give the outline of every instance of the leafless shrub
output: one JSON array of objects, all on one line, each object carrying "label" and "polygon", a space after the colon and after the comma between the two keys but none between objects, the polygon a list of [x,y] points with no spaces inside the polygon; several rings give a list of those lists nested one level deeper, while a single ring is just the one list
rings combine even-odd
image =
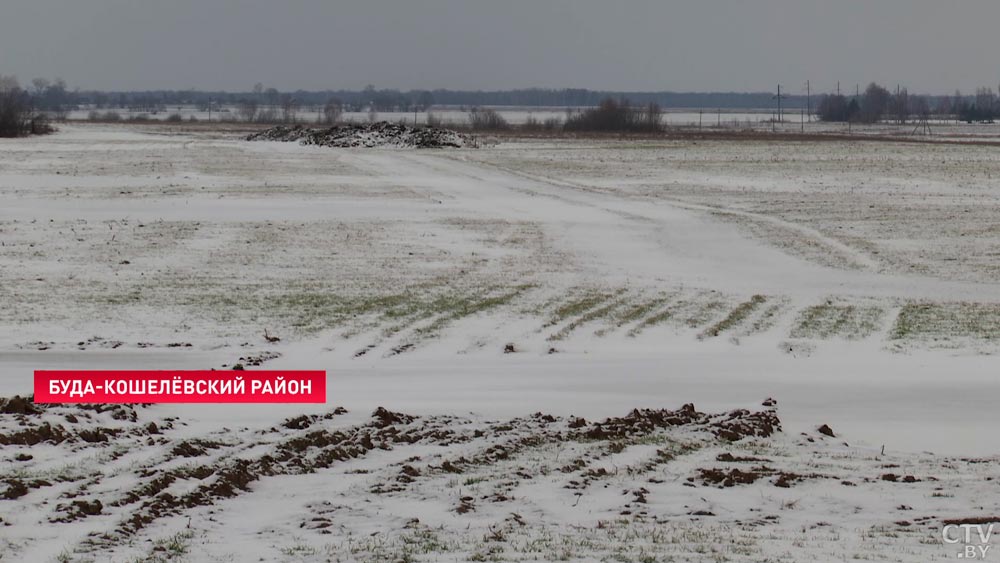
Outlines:
[{"label": "leafless shrub", "polygon": [[633,108],[626,99],[616,100],[612,98],[606,98],[598,107],[589,109],[577,114],[568,115],[563,129],[569,131],[647,132],[655,132],[662,131],[661,111],[657,104],[651,103],[645,108]]},{"label": "leafless shrub", "polygon": [[175,123],[179,123],[183,121],[183,116],[179,113],[172,113],[165,118],[166,122]]},{"label": "leafless shrub", "polygon": [[323,118],[325,123],[331,125],[336,123],[339,121],[343,111],[343,103],[337,98],[330,98],[323,107]]},{"label": "leafless shrub", "polygon": [[266,123],[271,124],[280,122],[279,116],[277,112],[273,106],[271,106],[260,110],[257,115],[256,121],[259,123]]},{"label": "leafless shrub", "polygon": [[257,115],[258,105],[256,100],[248,99],[243,99],[238,102],[237,107],[237,113],[244,121],[253,122]]},{"label": "leafless shrub", "polygon": [[521,128],[526,131],[538,131],[542,130],[542,123],[537,119],[532,116],[529,116],[522,125]]},{"label": "leafless shrub", "polygon": [[88,113],[88,121],[95,122],[118,122],[122,120],[121,116],[119,113],[112,111],[105,112],[103,113],[95,110]]},{"label": "leafless shrub", "polygon": [[530,115],[526,120],[524,124],[521,125],[521,129],[525,131],[531,131],[536,132],[543,131],[550,132],[558,130],[562,127],[562,122],[559,118],[551,117],[544,120],[539,120]]},{"label": "leafless shrub", "polygon": [[440,128],[444,126],[444,122],[442,118],[428,111],[426,117],[426,124],[431,127]]},{"label": "leafless shrub", "polygon": [[282,94],[280,100],[280,102],[283,122],[288,123],[294,123],[297,119],[297,115],[300,105],[298,100],[289,94]]},{"label": "leafless shrub", "polygon": [[469,122],[470,128],[474,131],[500,131],[509,129],[510,125],[499,113],[492,109],[486,108],[475,107],[470,110],[469,117]]}]

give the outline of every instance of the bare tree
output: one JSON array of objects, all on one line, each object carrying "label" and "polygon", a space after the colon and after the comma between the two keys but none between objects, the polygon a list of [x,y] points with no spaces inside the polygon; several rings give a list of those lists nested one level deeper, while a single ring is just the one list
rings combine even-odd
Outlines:
[{"label": "bare tree", "polygon": [[4,93],[10,90],[19,89],[20,87],[16,77],[10,76],[0,75],[0,93]]},{"label": "bare tree", "polygon": [[343,112],[343,103],[337,98],[332,96],[326,103],[323,108],[323,117],[326,124],[334,124],[338,122]]},{"label": "bare tree", "polygon": [[925,121],[931,112],[931,107],[927,96],[917,96],[911,96],[909,100],[909,108],[908,113],[911,115],[917,116]]},{"label": "bare tree", "polygon": [[430,110],[434,103],[434,98],[432,93],[428,91],[422,91],[419,95],[416,102],[421,108],[425,112]]},{"label": "bare tree", "polygon": [[282,114],[282,118],[284,122],[289,123],[296,121],[296,115],[299,108],[299,102],[294,97],[289,94],[283,94],[280,99]]},{"label": "bare tree", "polygon": [[46,90],[50,87],[50,83],[47,79],[43,78],[36,78],[32,80],[32,84],[34,88],[34,96],[40,97],[44,95]]},{"label": "bare tree", "polygon": [[33,111],[30,96],[26,91],[22,90],[14,77],[0,75],[0,137],[16,137],[21,135],[46,133],[51,131],[46,117]]},{"label": "bare tree", "polygon": [[256,119],[258,107],[257,101],[254,99],[241,99],[237,105],[237,113],[245,122],[252,122]]},{"label": "bare tree", "polygon": [[947,95],[940,97],[937,103],[935,109],[935,113],[941,116],[945,116],[949,115],[953,113],[953,101],[951,97]]},{"label": "bare tree", "polygon": [[892,107],[892,112],[895,116],[897,123],[904,124],[907,122],[909,115],[909,95],[907,89],[903,88],[894,96],[891,103]]},{"label": "bare tree", "polygon": [[280,99],[280,94],[277,89],[273,88],[267,88],[264,92],[264,96],[268,105],[275,111],[277,107]]},{"label": "bare tree", "polygon": [[645,114],[642,116],[644,124],[644,128],[650,131],[659,131],[662,126],[662,112],[660,106],[656,102],[650,101],[647,107]]},{"label": "bare tree", "polygon": [[975,106],[979,113],[985,120],[992,121],[994,115],[995,103],[995,97],[992,88],[986,87],[978,88],[976,92]]}]

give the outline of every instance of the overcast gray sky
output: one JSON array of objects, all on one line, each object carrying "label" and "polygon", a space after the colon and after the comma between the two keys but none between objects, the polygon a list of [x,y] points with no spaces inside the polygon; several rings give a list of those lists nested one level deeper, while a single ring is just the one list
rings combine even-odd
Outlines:
[{"label": "overcast gray sky", "polygon": [[16,74],[24,84],[35,76],[63,77],[72,87],[110,89],[208,89],[249,90],[257,80],[280,89],[359,89],[370,83],[382,88],[504,89],[535,86],[625,90],[726,91],[771,91],[779,81],[792,93],[802,90],[807,79],[820,91],[877,80],[893,88],[898,82],[919,93],[944,93],[1000,83],[1000,66],[995,48],[1000,5],[996,0],[651,0],[357,0],[0,0],[0,74]]}]

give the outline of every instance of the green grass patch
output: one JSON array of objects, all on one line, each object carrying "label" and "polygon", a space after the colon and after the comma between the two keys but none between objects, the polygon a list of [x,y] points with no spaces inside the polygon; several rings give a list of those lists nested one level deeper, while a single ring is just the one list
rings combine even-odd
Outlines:
[{"label": "green grass patch", "polygon": [[545,324],[543,328],[547,328],[561,323],[572,317],[577,317],[604,303],[617,295],[621,294],[624,289],[613,292],[588,292],[578,298],[563,303],[554,310],[550,318]]},{"label": "green grass patch", "polygon": [[1000,304],[989,304],[960,302],[958,303],[910,303],[901,308],[890,334],[891,340],[915,339],[937,341],[950,341],[954,339],[972,339],[984,341],[1000,341]]},{"label": "green grass patch", "polygon": [[809,307],[803,310],[797,318],[790,334],[791,338],[808,338],[829,339],[837,337],[852,340],[863,339],[869,337],[878,329],[885,314],[885,310],[879,307],[848,304],[836,304],[828,302],[823,304]]},{"label": "green grass patch", "polygon": [[729,313],[726,317],[704,330],[698,337],[702,339],[718,337],[723,332],[730,330],[744,321],[758,308],[766,302],[767,298],[761,295],[754,295],[751,299],[740,304]]},{"label": "green grass patch", "polygon": [[509,304],[516,298],[535,286],[528,284],[524,284],[498,294],[476,297],[446,296],[433,300],[428,311],[440,315],[429,325],[418,328],[415,332],[422,337],[436,336],[444,327],[462,318],[486,312]]},{"label": "green grass patch", "polygon": [[598,336],[603,336],[615,329],[620,328],[625,325],[636,322],[647,317],[654,311],[664,306],[670,302],[673,297],[663,297],[655,299],[647,300],[630,306],[630,307],[622,309],[612,316],[612,326],[600,329],[594,333]]},{"label": "green grass patch", "polygon": [[619,299],[609,304],[592,309],[578,317],[557,332],[548,337],[547,341],[556,341],[565,339],[570,334],[582,325],[607,317],[617,310],[629,302],[625,299]]}]

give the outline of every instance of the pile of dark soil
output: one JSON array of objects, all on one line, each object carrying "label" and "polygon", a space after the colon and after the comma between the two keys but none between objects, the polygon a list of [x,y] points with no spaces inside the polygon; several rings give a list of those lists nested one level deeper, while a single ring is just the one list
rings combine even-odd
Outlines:
[{"label": "pile of dark soil", "polygon": [[446,129],[431,127],[416,128],[400,124],[385,122],[337,125],[329,128],[313,129],[298,125],[293,127],[277,126],[248,136],[246,140],[255,141],[260,140],[290,142],[297,141],[304,145],[313,145],[342,148],[374,148],[378,147],[401,148],[449,148],[478,147],[478,142],[474,137]]}]

